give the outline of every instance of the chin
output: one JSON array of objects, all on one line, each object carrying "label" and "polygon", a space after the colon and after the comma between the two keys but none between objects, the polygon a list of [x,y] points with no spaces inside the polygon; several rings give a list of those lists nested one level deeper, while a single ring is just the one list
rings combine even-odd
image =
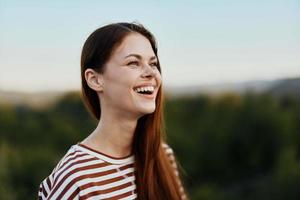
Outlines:
[{"label": "chin", "polygon": [[145,108],[142,110],[139,111],[144,115],[153,113],[155,110],[155,105],[154,107],[150,108],[152,107],[146,108],[148,109]]},{"label": "chin", "polygon": [[154,112],[155,111],[155,107],[154,109],[149,109],[144,111],[145,114],[150,114]]}]

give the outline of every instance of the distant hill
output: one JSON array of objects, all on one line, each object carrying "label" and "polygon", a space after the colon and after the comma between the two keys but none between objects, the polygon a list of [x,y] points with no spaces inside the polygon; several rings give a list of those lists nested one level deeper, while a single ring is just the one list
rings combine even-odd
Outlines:
[{"label": "distant hill", "polygon": [[[251,81],[232,83],[227,83],[208,85],[203,85],[183,87],[164,87],[164,89],[166,96],[171,98],[183,96],[192,96],[200,94],[219,95],[224,93],[231,92],[242,94],[248,91],[255,92],[253,93],[269,92],[273,95],[278,97],[283,95],[290,94],[296,95],[300,97],[300,77],[298,78],[290,78],[286,79],[270,80],[266,81],[262,80]],[[64,92],[50,91],[30,93],[23,92],[9,91],[4,91],[0,90],[0,104],[27,105],[31,107],[38,108],[42,108],[55,102],[65,95],[68,91]]]},{"label": "distant hill", "polygon": [[286,79],[279,81],[272,86],[273,87],[269,89],[269,92],[273,94],[274,96],[291,95],[295,95],[300,97],[300,78],[294,78],[292,79]]},{"label": "distant hill", "polygon": [[64,96],[65,92],[52,91],[38,92],[30,93],[14,91],[1,91],[0,89],[0,104],[22,105],[26,105],[38,109],[43,108],[54,103],[62,97]]},{"label": "distant hill", "polygon": [[255,93],[269,92],[276,96],[280,96],[286,94],[292,94],[300,96],[300,77],[298,78],[292,78],[272,80],[259,80],[240,82],[225,83],[208,85],[204,85],[184,87],[165,87],[166,95],[171,97],[186,96],[193,96],[199,94],[219,95],[225,93],[232,92],[242,94],[249,91]]}]

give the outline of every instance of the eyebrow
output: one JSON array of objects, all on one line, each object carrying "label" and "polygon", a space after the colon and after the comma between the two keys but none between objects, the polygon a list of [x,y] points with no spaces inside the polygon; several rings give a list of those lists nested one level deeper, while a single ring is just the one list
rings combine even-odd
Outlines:
[{"label": "eyebrow", "polygon": [[[137,59],[142,59],[142,56],[138,54],[130,54],[125,57],[126,58],[132,56],[139,58]],[[153,56],[149,59],[151,60],[149,61],[154,60],[158,58],[156,56]]]}]

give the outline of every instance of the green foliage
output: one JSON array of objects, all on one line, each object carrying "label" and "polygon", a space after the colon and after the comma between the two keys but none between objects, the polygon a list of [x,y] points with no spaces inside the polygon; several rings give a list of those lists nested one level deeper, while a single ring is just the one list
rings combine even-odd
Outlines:
[{"label": "green foliage", "polygon": [[[172,147],[183,169],[187,173],[184,177],[187,190],[191,199],[209,200],[293,199],[300,199],[300,98],[290,95],[275,98],[268,94],[257,95],[248,93],[242,96],[231,94],[215,97],[201,95],[191,98],[167,99],[165,108],[166,128],[169,143]],[[80,141],[95,128],[96,123],[88,114],[82,102],[78,93],[69,93],[56,104],[44,110],[35,110],[25,106],[0,106],[0,199],[36,199],[39,184],[50,172],[71,145]]]},{"label": "green foliage", "polygon": [[[299,168],[294,164],[299,162],[299,129],[300,99],[292,96],[280,98],[274,98],[268,94],[257,95],[248,93],[243,96],[229,94],[218,97],[201,96],[194,98],[189,98],[170,99],[166,104],[166,125],[169,136],[169,142],[174,149],[181,164],[186,172],[186,184],[192,199],[290,199],[285,197],[295,196],[291,199],[299,199],[298,188],[300,178],[290,171],[299,172]],[[279,172],[283,174],[284,179],[277,178]],[[279,161],[283,159],[290,159],[290,162]],[[292,148],[294,152],[285,150]],[[282,163],[288,165],[282,168]]]}]

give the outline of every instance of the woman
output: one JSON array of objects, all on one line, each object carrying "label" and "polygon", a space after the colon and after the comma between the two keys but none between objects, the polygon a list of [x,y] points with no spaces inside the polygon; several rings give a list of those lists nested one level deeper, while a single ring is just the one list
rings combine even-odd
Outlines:
[{"label": "woman", "polygon": [[83,47],[81,58],[82,95],[84,103],[90,112],[99,122],[95,130],[84,140],[72,146],[50,174],[40,185],[39,199],[130,199],[153,200],[174,200],[186,198],[179,176],[175,159],[171,148],[164,142],[162,81],[160,64],[158,59],[156,42],[154,36],[140,24],[134,23],[114,23],[102,27],[93,32],[88,38]]}]

